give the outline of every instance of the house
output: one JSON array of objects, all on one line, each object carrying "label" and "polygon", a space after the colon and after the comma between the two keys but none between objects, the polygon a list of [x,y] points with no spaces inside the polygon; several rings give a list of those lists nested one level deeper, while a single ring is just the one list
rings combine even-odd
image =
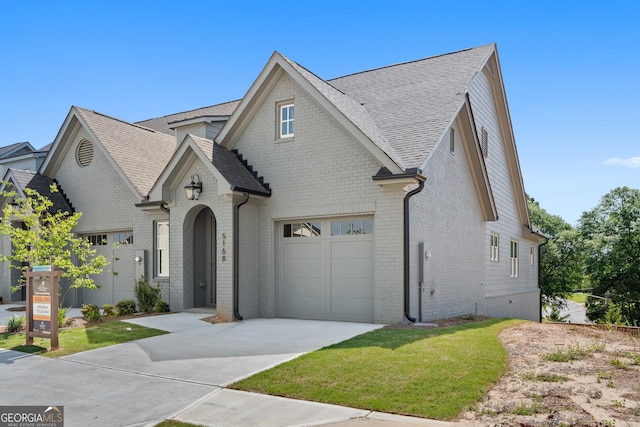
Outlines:
[{"label": "house", "polygon": [[36,171],[38,170],[48,152],[49,146],[46,146],[39,150],[37,150],[28,142],[19,142],[4,147],[0,147],[0,176],[4,176],[9,168]]},{"label": "house", "polygon": [[84,213],[75,231],[89,239],[100,253],[110,258],[116,275],[106,272],[96,278],[100,291],[77,290],[64,304],[113,303],[133,296],[134,281],[141,275],[162,286],[163,299],[175,310],[214,306],[219,317],[229,320],[258,317],[283,317],[389,323],[471,314],[539,320],[538,245],[542,238],[531,226],[496,44],[492,44],[325,80],[276,51],[241,100],[134,123],[72,106],[38,174],[57,181],[73,208]]}]

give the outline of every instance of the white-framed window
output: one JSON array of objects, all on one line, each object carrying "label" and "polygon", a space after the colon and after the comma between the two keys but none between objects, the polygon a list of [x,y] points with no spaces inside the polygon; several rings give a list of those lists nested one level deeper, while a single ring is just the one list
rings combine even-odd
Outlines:
[{"label": "white-framed window", "polygon": [[489,137],[488,132],[486,128],[482,127],[481,132],[481,150],[484,157],[487,158],[489,153],[488,154],[489,142]]},{"label": "white-framed window", "polygon": [[519,274],[519,267],[518,256],[519,246],[517,240],[511,240],[510,249],[511,247],[510,254],[510,274],[512,278],[517,278]]},{"label": "white-framed window", "polygon": [[107,235],[105,234],[83,234],[85,235],[81,235],[81,237],[88,241],[91,246],[103,246],[107,245]]},{"label": "white-framed window", "polygon": [[169,221],[157,221],[155,225],[155,273],[157,277],[169,277]]},{"label": "white-framed window", "polygon": [[334,221],[331,222],[331,235],[336,236],[343,235],[348,236],[352,236],[369,234],[373,234],[374,230],[373,225],[373,219],[346,219],[348,220]]},{"label": "white-framed window", "polygon": [[530,252],[529,250],[530,266],[533,266],[534,264],[534,247],[531,243],[529,246]]},{"label": "white-framed window", "polygon": [[453,154],[455,153],[455,130],[456,129],[452,128],[450,130],[449,140],[450,144],[450,153]]},{"label": "white-framed window", "polygon": [[499,262],[499,234],[495,233],[491,233],[490,236],[490,261],[493,262]]},{"label": "white-framed window", "polygon": [[287,238],[294,237],[316,237],[321,236],[321,222],[302,222],[300,223],[287,223],[283,225],[283,237]]},{"label": "white-framed window", "polygon": [[288,103],[286,104],[281,104],[279,107],[279,138],[290,138],[294,136],[294,103]]}]

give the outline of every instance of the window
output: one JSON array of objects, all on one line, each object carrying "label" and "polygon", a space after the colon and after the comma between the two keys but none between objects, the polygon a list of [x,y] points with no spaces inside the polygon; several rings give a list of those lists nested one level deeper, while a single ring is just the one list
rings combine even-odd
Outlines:
[{"label": "window", "polygon": [[511,278],[517,278],[519,273],[518,256],[518,241],[514,240],[511,240],[510,267]]},{"label": "window", "polygon": [[125,245],[133,244],[133,234],[130,232],[125,232],[121,233],[115,233],[114,236],[114,243]]},{"label": "window", "polygon": [[493,262],[498,262],[499,260],[499,235],[495,233],[491,233],[490,236],[490,261]]},{"label": "window", "polygon": [[157,221],[155,233],[156,241],[156,245],[155,270],[156,276],[167,277],[169,274],[169,221]]},{"label": "window", "polygon": [[304,223],[290,223],[284,224],[283,237],[287,238],[294,237],[316,237],[321,235],[321,222],[306,222]]},{"label": "window", "polygon": [[454,128],[451,128],[450,131],[450,138],[449,136],[450,142],[450,153],[453,154],[454,154],[455,150],[455,132]]},{"label": "window", "polygon": [[489,136],[488,135],[488,131],[483,127],[482,126],[481,135],[481,148],[483,156],[486,158],[488,157],[488,150],[489,146],[488,141]]},{"label": "window", "polygon": [[534,264],[534,246],[530,244],[529,248],[530,250],[530,266],[533,266]]},{"label": "window", "polygon": [[289,138],[294,136],[294,104],[287,104],[285,105],[281,105],[279,108],[280,127],[279,138]]},{"label": "window", "polygon": [[352,220],[334,221],[331,222],[331,236],[342,235],[352,235],[373,234],[373,219],[350,219]]},{"label": "window", "polygon": [[105,234],[89,234],[87,235],[82,235],[82,237],[88,241],[89,241],[90,245],[93,246],[102,246],[107,245],[107,235]]}]

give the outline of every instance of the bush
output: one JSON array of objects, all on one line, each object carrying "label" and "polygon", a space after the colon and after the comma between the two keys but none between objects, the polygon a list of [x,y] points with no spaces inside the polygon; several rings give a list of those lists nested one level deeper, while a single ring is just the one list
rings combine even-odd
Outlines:
[{"label": "bush", "polygon": [[104,304],[103,307],[103,314],[109,317],[116,317],[118,313],[115,306],[111,304]]},{"label": "bush", "polygon": [[116,305],[117,309],[119,315],[127,315],[134,314],[136,311],[136,304],[134,300],[130,299],[120,300]]},{"label": "bush", "polygon": [[101,320],[101,315],[100,310],[98,306],[94,304],[83,304],[81,310],[82,315],[87,321],[92,322],[97,322]]},{"label": "bush", "polygon": [[14,333],[19,332],[23,329],[25,322],[25,316],[13,316],[8,320],[7,327],[7,331],[10,333]]},{"label": "bush", "polygon": [[169,304],[163,301],[158,301],[155,305],[154,310],[155,312],[162,313],[169,312],[170,310]]},{"label": "bush", "polygon": [[147,313],[157,311],[156,306],[161,300],[161,289],[159,284],[154,285],[149,284],[145,277],[141,275],[136,284],[134,290],[138,303],[139,311]]},{"label": "bush", "polygon": [[58,307],[58,327],[61,328],[67,326],[68,319],[66,317],[67,311],[68,313],[69,308]]}]

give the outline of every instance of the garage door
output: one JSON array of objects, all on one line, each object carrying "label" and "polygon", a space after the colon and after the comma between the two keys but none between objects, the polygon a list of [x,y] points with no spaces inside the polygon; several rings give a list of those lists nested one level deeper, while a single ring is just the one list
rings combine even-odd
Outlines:
[{"label": "garage door", "polygon": [[281,312],[283,317],[373,322],[373,217],[367,217],[334,219],[285,222],[279,225],[280,245],[280,282]]},{"label": "garage door", "polygon": [[83,235],[92,243],[92,249],[96,249],[96,255],[101,255],[106,257],[109,263],[103,273],[93,278],[100,288],[95,290],[83,289],[83,303],[87,304],[92,303],[101,307],[105,304],[115,304],[124,299],[134,299],[134,288],[136,280],[134,259],[136,250],[131,246],[133,242],[133,235],[130,231],[120,233],[101,233]]}]

